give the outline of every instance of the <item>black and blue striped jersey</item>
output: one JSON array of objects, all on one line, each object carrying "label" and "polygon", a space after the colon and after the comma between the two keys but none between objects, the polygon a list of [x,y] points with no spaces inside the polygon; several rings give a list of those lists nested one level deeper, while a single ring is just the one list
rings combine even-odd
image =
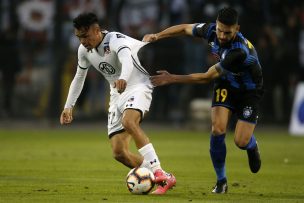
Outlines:
[{"label": "black and blue striped jersey", "polygon": [[214,56],[218,59],[220,66],[224,73],[221,77],[216,80],[216,82],[227,82],[233,87],[242,90],[247,90],[262,89],[263,85],[262,69],[258,58],[257,53],[253,45],[239,32],[237,34],[235,38],[229,44],[221,47],[216,35],[216,23],[202,23],[200,24],[196,24],[193,28],[193,35],[199,37],[206,39],[211,47],[211,51]]}]

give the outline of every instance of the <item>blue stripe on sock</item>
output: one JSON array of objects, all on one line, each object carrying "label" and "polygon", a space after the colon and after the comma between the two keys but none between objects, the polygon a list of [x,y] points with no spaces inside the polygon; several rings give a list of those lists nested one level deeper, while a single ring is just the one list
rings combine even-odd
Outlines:
[{"label": "blue stripe on sock", "polygon": [[245,147],[239,147],[240,149],[245,150],[252,149],[256,147],[256,140],[254,135],[252,135],[251,138],[248,143]]}]

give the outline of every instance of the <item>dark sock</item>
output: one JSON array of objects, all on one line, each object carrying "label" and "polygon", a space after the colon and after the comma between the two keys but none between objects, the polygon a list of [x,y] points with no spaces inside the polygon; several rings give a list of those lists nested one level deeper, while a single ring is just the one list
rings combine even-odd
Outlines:
[{"label": "dark sock", "polygon": [[210,140],[210,153],[211,157],[215,172],[216,172],[218,182],[226,179],[225,161],[226,155],[225,134],[223,134],[223,135],[217,136],[211,135]]}]

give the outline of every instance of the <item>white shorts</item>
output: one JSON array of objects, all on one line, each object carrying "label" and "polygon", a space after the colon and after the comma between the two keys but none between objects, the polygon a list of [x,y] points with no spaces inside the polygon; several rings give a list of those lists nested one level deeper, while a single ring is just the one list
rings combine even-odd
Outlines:
[{"label": "white shorts", "polygon": [[109,138],[110,138],[116,134],[117,134],[124,131],[124,129],[122,125],[122,116],[125,109],[133,109],[137,110],[141,112],[143,118],[145,113],[148,112],[151,104],[153,88],[149,85],[146,85],[142,84],[140,85],[136,85],[136,87],[129,89],[121,94],[117,93],[114,93],[110,95],[110,105],[108,113],[108,132]]}]

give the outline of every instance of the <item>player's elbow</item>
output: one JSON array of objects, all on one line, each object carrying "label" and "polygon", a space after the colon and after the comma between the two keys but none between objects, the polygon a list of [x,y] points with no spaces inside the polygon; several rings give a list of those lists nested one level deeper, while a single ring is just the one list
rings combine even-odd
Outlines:
[{"label": "player's elbow", "polygon": [[188,35],[192,35],[193,25],[194,24],[184,24],[183,26],[183,30],[184,34]]},{"label": "player's elbow", "polygon": [[204,78],[203,83],[210,83],[213,79],[209,77],[205,77],[207,78]]}]

